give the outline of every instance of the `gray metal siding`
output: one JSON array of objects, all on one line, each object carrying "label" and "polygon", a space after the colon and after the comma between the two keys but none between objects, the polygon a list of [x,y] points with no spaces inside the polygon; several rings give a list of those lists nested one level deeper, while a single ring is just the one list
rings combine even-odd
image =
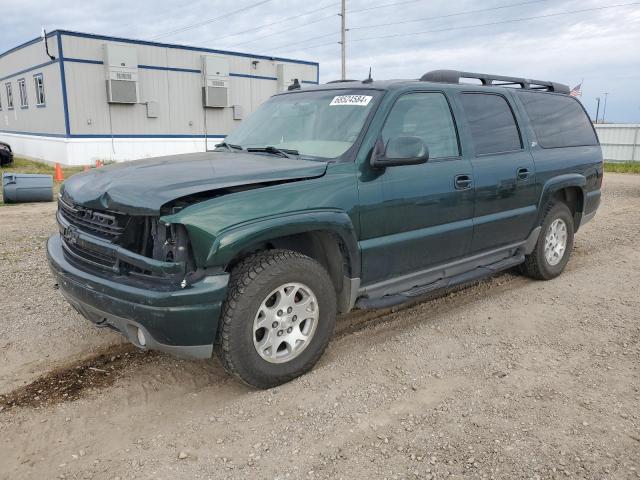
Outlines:
[{"label": "gray metal siding", "polygon": [[[0,94],[2,109],[0,113],[0,131],[9,132],[25,132],[55,135],[65,135],[65,128],[63,98],[60,77],[60,67],[58,62],[52,62],[45,52],[43,42],[37,42],[9,53],[0,57]],[[45,107],[36,106],[36,95],[33,75],[42,73],[44,81],[45,99]],[[22,109],[20,105],[20,96],[18,86],[18,81],[21,77],[25,79],[28,102],[28,109]],[[11,83],[13,92],[14,106],[13,111],[8,109],[6,88],[5,83]],[[57,44],[57,38],[53,36],[48,39],[49,51],[58,59]]]},{"label": "gray metal siding", "polygon": [[605,161],[640,161],[640,124],[596,124],[595,126],[601,145]]},{"label": "gray metal siding", "polygon": [[[231,76],[229,80],[230,107],[204,109],[202,102],[201,56],[207,53],[160,46],[136,45],[139,66],[139,105],[108,105],[106,97],[104,65],[98,63],[103,61],[103,45],[107,41],[97,39],[62,35],[66,72],[71,135],[205,135],[205,113],[208,135],[227,135],[240,120],[233,120],[232,105],[241,105],[246,116],[277,91],[276,70],[277,61],[228,55]],[[317,77],[316,65],[295,64],[296,70],[300,72],[301,80],[315,82]],[[158,102],[159,118],[146,118],[146,101]],[[269,78],[246,78],[238,75]],[[258,62],[254,69],[253,60]]]}]

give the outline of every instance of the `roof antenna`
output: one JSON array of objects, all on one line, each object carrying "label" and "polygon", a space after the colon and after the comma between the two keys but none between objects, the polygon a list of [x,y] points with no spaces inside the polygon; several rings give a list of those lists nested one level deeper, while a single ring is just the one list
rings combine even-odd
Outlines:
[{"label": "roof antenna", "polygon": [[45,29],[43,25],[42,30],[42,34],[41,34],[45,47],[45,51],[47,55],[52,61],[56,60],[56,58],[54,55],[50,54],[47,39],[47,34]]},{"label": "roof antenna", "polygon": [[373,81],[373,79],[371,75],[371,68],[370,66],[368,78],[362,81],[364,82],[361,83],[365,84],[372,83]]}]

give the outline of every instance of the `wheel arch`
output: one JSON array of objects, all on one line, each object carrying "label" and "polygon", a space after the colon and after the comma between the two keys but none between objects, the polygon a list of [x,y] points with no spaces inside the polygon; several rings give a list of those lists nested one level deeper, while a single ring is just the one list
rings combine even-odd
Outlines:
[{"label": "wheel arch", "polygon": [[583,175],[577,174],[567,174],[555,177],[551,179],[544,184],[539,206],[538,211],[539,211],[538,224],[543,220],[545,214],[544,210],[549,201],[555,200],[565,203],[571,211],[574,222],[574,231],[577,231],[581,222],[584,211],[585,188],[587,181]]},{"label": "wheel arch", "polygon": [[326,269],[333,282],[338,299],[338,309],[342,312],[348,311],[353,305],[359,285],[360,269],[360,256],[354,227],[348,215],[343,211],[324,211],[303,212],[271,217],[241,225],[223,231],[216,239],[207,257],[207,266],[214,266],[230,271],[241,260],[247,256],[258,251],[272,249],[285,249],[299,252],[316,260]]}]

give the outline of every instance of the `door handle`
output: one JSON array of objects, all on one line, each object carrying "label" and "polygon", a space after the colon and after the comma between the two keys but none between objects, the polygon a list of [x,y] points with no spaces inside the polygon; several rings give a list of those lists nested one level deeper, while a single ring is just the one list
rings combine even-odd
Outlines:
[{"label": "door handle", "polygon": [[470,175],[464,174],[459,174],[461,175],[456,175],[454,178],[454,184],[456,189],[459,190],[467,190],[471,188],[472,186],[472,180]]},{"label": "door handle", "polygon": [[516,176],[518,180],[524,180],[528,178],[530,174],[530,171],[526,168],[519,168],[516,173]]}]

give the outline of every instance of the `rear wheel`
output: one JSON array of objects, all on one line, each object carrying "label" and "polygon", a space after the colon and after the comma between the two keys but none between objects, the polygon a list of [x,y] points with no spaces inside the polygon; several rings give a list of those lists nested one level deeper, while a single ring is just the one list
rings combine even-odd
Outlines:
[{"label": "rear wheel", "polygon": [[540,234],[533,252],[527,256],[521,268],[522,272],[526,275],[539,280],[548,280],[556,277],[562,273],[568,262],[573,245],[574,235],[574,227],[573,216],[565,203],[554,202],[547,206],[547,212],[544,218]]},{"label": "rear wheel", "polygon": [[313,259],[293,251],[273,250],[252,255],[240,263],[232,272],[229,291],[223,312],[219,341],[217,350],[225,369],[249,385],[261,388],[268,388],[284,383],[310,370],[325,350],[334,328],[336,316],[336,295],[330,277],[321,265]]}]

